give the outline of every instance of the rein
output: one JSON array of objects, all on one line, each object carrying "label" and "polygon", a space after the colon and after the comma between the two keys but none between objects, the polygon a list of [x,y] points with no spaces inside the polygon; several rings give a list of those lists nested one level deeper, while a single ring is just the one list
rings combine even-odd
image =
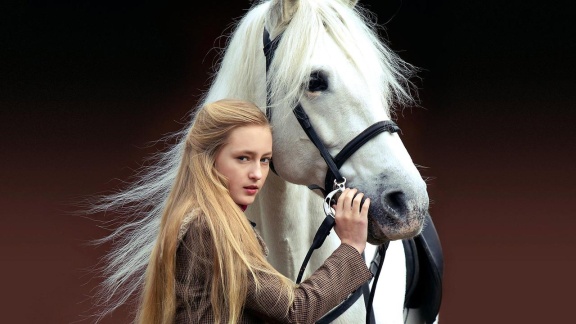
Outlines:
[{"label": "rein", "polygon": [[[333,158],[319,137],[302,106],[299,102],[293,111],[301,127],[318,150],[328,167],[325,179],[324,188],[314,184],[309,185],[309,189],[320,189],[325,197],[324,206],[326,217],[316,233],[312,244],[300,269],[296,283],[300,283],[307,264],[314,250],[322,245],[335,223],[333,211],[331,207],[334,203],[333,196],[344,190],[346,180],[341,174],[339,169],[349,157],[370,140],[379,134],[384,132],[395,133],[401,129],[392,121],[379,121],[367,128],[345,145],[343,149]],[[369,284],[372,278],[354,292],[342,303],[320,319],[317,323],[330,323],[342,314],[364,294],[366,310],[366,323],[375,323],[372,305],[376,286],[388,246],[388,242],[379,246],[370,265],[370,270],[373,274],[374,282],[370,292]],[[266,59],[266,73],[268,77],[270,66],[279,43],[281,35],[271,41],[268,31],[264,28],[263,36],[264,52]],[[272,116],[269,84],[267,81],[267,97],[266,116],[271,123]],[[277,174],[272,163],[270,168]]]}]

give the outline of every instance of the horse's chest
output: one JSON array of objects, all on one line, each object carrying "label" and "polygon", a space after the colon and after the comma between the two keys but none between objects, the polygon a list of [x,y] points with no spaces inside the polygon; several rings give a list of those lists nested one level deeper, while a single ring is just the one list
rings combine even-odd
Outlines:
[{"label": "horse's chest", "polygon": [[[373,304],[373,307],[378,323],[393,324],[399,324],[404,323],[403,318],[404,301],[406,286],[406,261],[402,241],[391,241],[387,250],[383,267],[378,280],[376,292]],[[375,246],[368,245],[366,249],[366,254],[368,257],[368,265],[375,251]]]}]

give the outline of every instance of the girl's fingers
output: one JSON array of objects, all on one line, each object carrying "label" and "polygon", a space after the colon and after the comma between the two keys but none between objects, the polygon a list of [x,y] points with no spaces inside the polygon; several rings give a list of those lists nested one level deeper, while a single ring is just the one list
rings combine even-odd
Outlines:
[{"label": "girl's fingers", "polygon": [[356,194],[356,195],[353,199],[352,207],[353,211],[360,211],[360,207],[364,194],[360,192],[361,193]]},{"label": "girl's fingers", "polygon": [[343,210],[344,202],[345,198],[350,190],[349,188],[346,188],[340,195],[337,200],[337,202],[335,208],[336,212],[337,215],[341,215]]},{"label": "girl's fingers", "polygon": [[344,216],[350,214],[350,216],[357,215],[370,205],[366,205],[366,202],[363,202],[365,196],[364,193],[358,191],[358,189],[352,188],[346,188],[339,197],[335,206],[335,210],[339,215]]},{"label": "girl's fingers", "polygon": [[367,231],[367,216],[370,203],[370,199],[356,189],[352,189],[346,188],[338,198],[337,206],[335,206],[336,214],[336,218],[335,231],[342,242],[352,246],[361,253],[364,249],[366,245]]},{"label": "girl's fingers", "polygon": [[368,215],[367,214],[369,209],[370,203],[370,198],[366,198],[366,200],[365,200],[363,205],[361,209],[361,213]]},{"label": "girl's fingers", "polygon": [[344,206],[350,208],[352,207],[352,203],[355,195],[358,191],[357,189],[353,188],[354,189],[350,189],[346,194],[344,198]]}]

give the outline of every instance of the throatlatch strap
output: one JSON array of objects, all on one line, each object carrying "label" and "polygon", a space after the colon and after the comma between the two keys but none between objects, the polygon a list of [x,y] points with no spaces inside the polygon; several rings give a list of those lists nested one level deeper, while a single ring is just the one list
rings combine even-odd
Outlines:
[{"label": "throatlatch strap", "polygon": [[[280,35],[273,41],[271,41],[269,35],[268,31],[264,28],[263,37],[263,51],[265,56],[266,62],[266,116],[269,122],[272,123],[272,111],[270,106],[271,102],[270,93],[270,86],[268,82],[268,76],[269,68],[273,59],[274,55],[277,48],[280,40]],[[277,176],[278,174],[274,167],[273,160],[270,163],[270,168]]]},{"label": "throatlatch strap", "polygon": [[266,60],[266,66],[267,84],[266,89],[267,87],[266,105],[267,103],[266,110],[266,115],[270,124],[272,121],[272,111],[270,105],[271,104],[270,91],[268,80],[268,72],[276,50],[281,39],[281,35],[278,36],[272,41],[269,36],[269,32],[264,28],[263,37],[263,50]]}]

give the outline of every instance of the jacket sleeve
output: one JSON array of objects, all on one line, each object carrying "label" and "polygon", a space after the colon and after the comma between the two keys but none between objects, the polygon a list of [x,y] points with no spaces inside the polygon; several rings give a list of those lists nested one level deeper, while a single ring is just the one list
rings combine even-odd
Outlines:
[{"label": "jacket sleeve", "polygon": [[255,283],[251,280],[244,311],[253,312],[260,316],[273,322],[288,323],[313,323],[339,304],[351,293],[372,277],[362,257],[354,247],[342,243],[317,271],[310,277],[294,289],[294,301],[290,304],[288,296],[281,294],[279,278],[268,274],[258,274],[259,287],[257,291]]}]

